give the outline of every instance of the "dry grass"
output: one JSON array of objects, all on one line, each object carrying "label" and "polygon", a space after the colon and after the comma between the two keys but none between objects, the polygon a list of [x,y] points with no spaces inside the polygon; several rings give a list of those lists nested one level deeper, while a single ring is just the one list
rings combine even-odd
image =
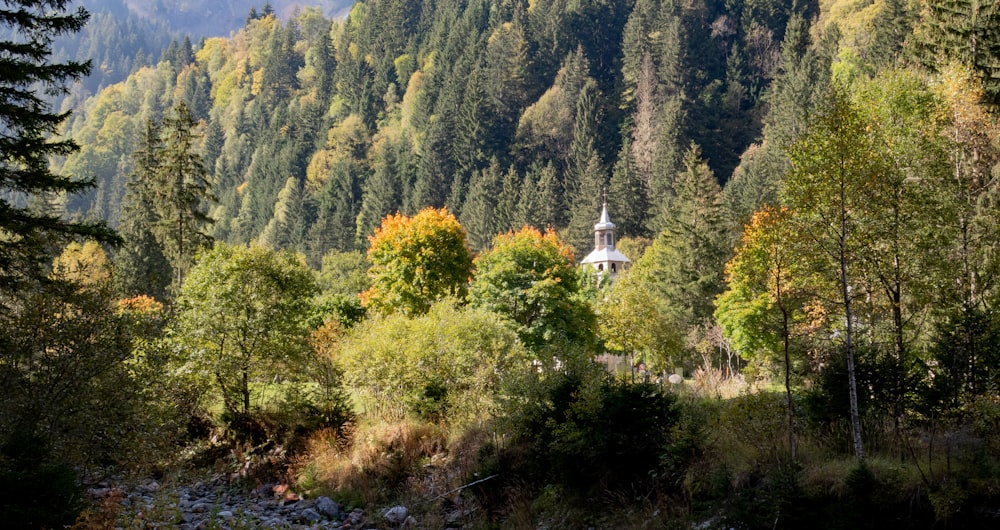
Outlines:
[{"label": "dry grass", "polygon": [[745,381],[743,377],[738,374],[732,377],[727,377],[724,372],[718,369],[701,367],[695,370],[690,383],[693,393],[700,397],[720,399],[731,399],[751,389],[751,385]]},{"label": "dry grass", "polygon": [[462,486],[473,474],[480,449],[490,436],[481,430],[472,429],[452,438],[450,431],[440,425],[404,419],[393,423],[360,423],[346,441],[328,431],[322,431],[311,437],[306,454],[300,459],[297,468],[299,488],[309,495],[329,495],[351,505],[371,510],[392,502],[402,502],[413,510],[424,506],[422,522],[439,516],[442,504],[454,510],[469,510],[458,493],[446,494]]}]

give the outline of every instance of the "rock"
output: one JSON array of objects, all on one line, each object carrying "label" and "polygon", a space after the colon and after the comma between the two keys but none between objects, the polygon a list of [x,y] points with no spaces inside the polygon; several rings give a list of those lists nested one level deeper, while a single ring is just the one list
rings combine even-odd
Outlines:
[{"label": "rock", "polygon": [[679,384],[683,383],[683,377],[680,375],[676,374],[672,374],[668,377],[668,381],[672,384]]},{"label": "rock", "polygon": [[416,528],[417,526],[417,521],[412,515],[407,517],[406,518],[403,523],[402,527],[405,528]]},{"label": "rock", "polygon": [[141,492],[152,493],[157,491],[162,487],[156,480],[150,479],[138,486],[137,486],[136,490]]},{"label": "rock", "polygon": [[311,523],[315,523],[323,519],[323,516],[315,510],[308,508],[300,512],[300,518],[305,521]]},{"label": "rock", "polygon": [[269,497],[274,495],[275,483],[266,483],[256,488],[253,492],[255,496],[262,497]]},{"label": "rock", "polygon": [[392,525],[400,525],[405,521],[408,515],[408,511],[406,507],[398,505],[387,510],[384,515],[385,520]]},{"label": "rock", "polygon": [[338,504],[328,497],[319,497],[316,502],[315,506],[315,510],[329,519],[335,519],[339,516],[340,510]]},{"label": "rock", "polygon": [[220,511],[217,515],[217,517],[226,520],[232,519],[234,515],[232,511],[226,510],[224,511]]}]

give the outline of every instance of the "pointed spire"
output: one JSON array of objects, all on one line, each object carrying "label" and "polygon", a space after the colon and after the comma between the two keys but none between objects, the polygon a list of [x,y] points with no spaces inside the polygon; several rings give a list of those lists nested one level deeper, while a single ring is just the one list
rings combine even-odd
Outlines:
[{"label": "pointed spire", "polygon": [[608,213],[606,201],[603,204],[601,216],[599,221],[594,227],[595,231],[610,230],[614,229],[615,225],[611,221]]}]

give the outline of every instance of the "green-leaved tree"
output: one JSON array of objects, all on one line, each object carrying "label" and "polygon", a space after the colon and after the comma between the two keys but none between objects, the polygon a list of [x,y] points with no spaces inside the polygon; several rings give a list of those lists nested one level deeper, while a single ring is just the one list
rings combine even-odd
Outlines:
[{"label": "green-leaved tree", "polygon": [[314,275],[293,253],[272,251],[259,246],[241,247],[219,243],[212,249],[201,253],[180,291],[177,319],[171,331],[179,348],[182,371],[204,379],[202,383],[214,385],[221,395],[226,412],[235,420],[246,419],[251,415],[251,396],[257,384],[266,385],[279,374],[287,377],[300,373],[309,350],[307,321],[316,287]]}]

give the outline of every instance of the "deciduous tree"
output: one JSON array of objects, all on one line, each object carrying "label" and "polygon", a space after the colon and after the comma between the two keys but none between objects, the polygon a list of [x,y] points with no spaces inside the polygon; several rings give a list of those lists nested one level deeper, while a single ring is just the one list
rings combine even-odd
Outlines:
[{"label": "deciduous tree", "polygon": [[820,276],[836,287],[829,298],[836,300],[841,319],[836,333],[843,338],[843,347],[847,366],[853,443],[856,456],[860,461],[865,459],[858,403],[856,368],[856,299],[863,294],[861,254],[872,226],[865,218],[869,203],[871,182],[878,182],[880,175],[891,170],[885,164],[875,128],[863,118],[849,99],[843,87],[835,86],[831,91],[825,106],[813,127],[793,148],[791,155],[793,167],[784,184],[781,195],[792,212],[792,223],[807,243],[803,247],[803,251]]},{"label": "deciduous tree", "polygon": [[528,348],[537,351],[551,344],[564,344],[591,345],[595,331],[593,311],[579,295],[579,281],[571,249],[550,230],[543,234],[537,228],[525,227],[519,231],[495,236],[491,249],[481,254],[475,261],[476,271],[470,294],[470,305],[485,308],[501,315],[513,322],[522,340]]},{"label": "deciduous tree", "polygon": [[234,419],[247,418],[251,413],[252,383],[272,381],[277,374],[287,375],[299,373],[308,350],[306,321],[316,289],[313,273],[289,252],[274,252],[258,246],[244,247],[221,243],[201,254],[180,291],[177,320],[170,331],[180,349],[182,371],[204,378],[220,392],[226,410]]},{"label": "deciduous tree", "polygon": [[372,286],[361,295],[366,306],[380,313],[387,314],[399,312],[409,315],[424,314],[435,301],[448,297],[464,298],[472,267],[472,255],[467,244],[465,230],[447,209],[426,208],[413,217],[398,214],[386,216],[369,240],[368,258],[372,265],[369,271]]}]

